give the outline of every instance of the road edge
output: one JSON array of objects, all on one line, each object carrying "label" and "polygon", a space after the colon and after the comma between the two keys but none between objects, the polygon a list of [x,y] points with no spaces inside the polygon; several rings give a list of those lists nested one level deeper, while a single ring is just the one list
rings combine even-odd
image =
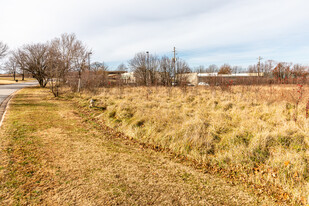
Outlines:
[{"label": "road edge", "polygon": [[0,105],[0,129],[2,125],[5,117],[5,115],[7,111],[8,106],[10,101],[15,94],[22,89],[23,89],[27,87],[33,87],[37,85],[38,84],[34,85],[29,85],[22,88],[20,88],[15,91],[6,98]]},{"label": "road edge", "polygon": [[7,97],[0,105],[0,129],[2,125],[5,117],[5,115],[7,111],[8,106],[10,101],[17,91],[20,91],[18,90],[14,92]]}]

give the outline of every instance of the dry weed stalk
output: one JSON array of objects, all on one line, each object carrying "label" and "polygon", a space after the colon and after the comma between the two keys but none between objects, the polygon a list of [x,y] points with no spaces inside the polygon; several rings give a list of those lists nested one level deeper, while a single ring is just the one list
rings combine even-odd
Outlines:
[{"label": "dry weed stalk", "polygon": [[303,97],[304,89],[303,90],[303,85],[299,84],[297,85],[297,89],[293,89],[291,93],[290,91],[290,94],[292,98],[292,100],[294,104],[295,109],[294,116],[294,121],[297,122],[298,116],[299,104],[301,101]]},{"label": "dry weed stalk", "polygon": [[306,106],[306,119],[308,119],[309,115],[309,101],[308,99]]}]

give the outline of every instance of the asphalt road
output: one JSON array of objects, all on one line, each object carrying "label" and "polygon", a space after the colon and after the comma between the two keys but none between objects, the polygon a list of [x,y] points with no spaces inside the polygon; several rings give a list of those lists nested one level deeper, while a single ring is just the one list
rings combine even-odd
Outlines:
[{"label": "asphalt road", "polygon": [[5,85],[0,85],[0,106],[4,100],[10,95],[16,91],[25,87],[36,85],[39,83],[36,81],[32,82],[28,82],[15,84]]}]

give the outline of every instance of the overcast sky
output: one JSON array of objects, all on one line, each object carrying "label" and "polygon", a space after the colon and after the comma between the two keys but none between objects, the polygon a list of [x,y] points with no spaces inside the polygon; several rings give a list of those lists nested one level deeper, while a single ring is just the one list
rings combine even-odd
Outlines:
[{"label": "overcast sky", "polygon": [[85,42],[87,46],[93,50],[92,61],[105,61],[112,69],[121,63],[125,63],[133,57],[135,53],[148,51],[153,54],[172,56],[172,50],[175,45],[179,57],[184,59],[192,66],[216,64],[220,65],[225,63],[244,66],[256,63],[258,56],[262,56],[265,60],[272,59],[277,61],[296,62],[309,65],[309,0],[147,0],[0,0],[0,40],[6,43],[13,49],[28,43],[44,42],[59,36],[63,33],[75,33],[79,39]]}]

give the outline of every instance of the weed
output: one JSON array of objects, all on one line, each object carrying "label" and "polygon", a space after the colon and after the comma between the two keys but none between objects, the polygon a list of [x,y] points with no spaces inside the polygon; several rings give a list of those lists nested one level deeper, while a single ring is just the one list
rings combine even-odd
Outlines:
[{"label": "weed", "polygon": [[109,112],[109,118],[115,118],[116,116],[116,111],[113,111]]}]

